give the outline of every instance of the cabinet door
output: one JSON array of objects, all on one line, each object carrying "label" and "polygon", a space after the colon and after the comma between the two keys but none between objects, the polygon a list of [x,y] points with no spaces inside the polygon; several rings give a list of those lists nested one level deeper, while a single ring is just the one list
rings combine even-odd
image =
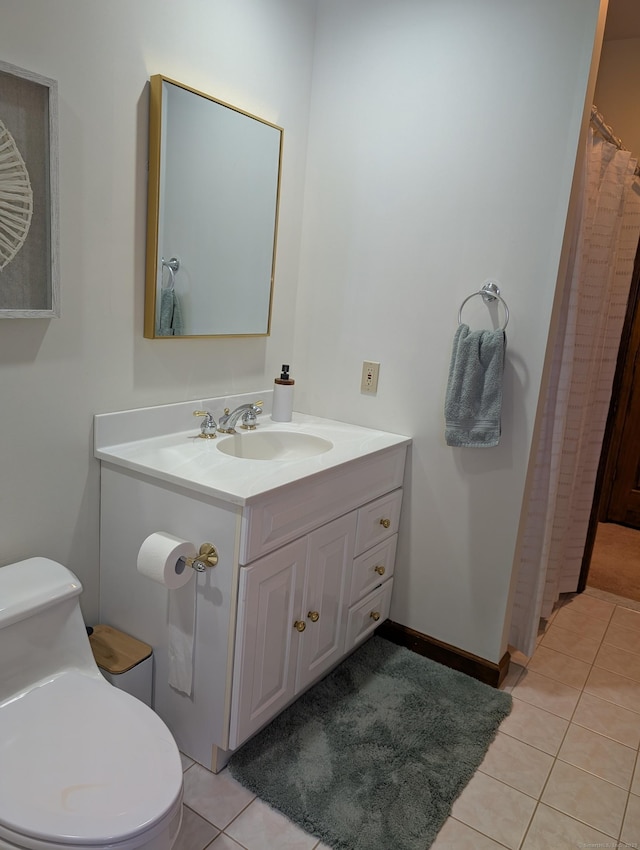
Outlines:
[{"label": "cabinet door", "polygon": [[240,577],[230,737],[230,746],[233,750],[291,701],[295,691],[295,675],[299,634],[294,625],[301,611],[306,555],[306,539],[296,541],[240,570]]},{"label": "cabinet door", "polygon": [[346,618],[356,531],[357,513],[353,512],[322,527],[309,535],[308,544],[305,586],[300,617],[307,623],[304,632],[299,635],[300,645],[296,690],[302,690],[339,660],[344,652]]}]

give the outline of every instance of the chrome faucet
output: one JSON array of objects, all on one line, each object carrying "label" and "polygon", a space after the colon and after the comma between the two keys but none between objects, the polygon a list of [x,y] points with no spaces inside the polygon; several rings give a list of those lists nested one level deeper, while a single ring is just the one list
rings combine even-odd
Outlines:
[{"label": "chrome faucet", "polygon": [[218,425],[218,431],[222,433],[232,434],[237,433],[235,427],[241,416],[242,418],[242,423],[240,427],[247,430],[252,430],[256,428],[257,422],[257,415],[262,414],[262,406],[263,402],[261,400],[254,403],[243,404],[239,406],[231,413],[229,408],[225,408],[224,415],[220,417]]}]

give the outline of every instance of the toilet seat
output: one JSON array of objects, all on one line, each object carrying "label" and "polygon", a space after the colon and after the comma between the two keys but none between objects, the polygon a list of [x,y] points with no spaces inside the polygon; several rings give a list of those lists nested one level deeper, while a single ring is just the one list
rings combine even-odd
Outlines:
[{"label": "toilet seat", "polygon": [[115,848],[122,850],[167,846],[152,839],[179,827],[182,802],[182,771],[177,747],[167,727],[151,709],[126,693],[111,686],[98,674],[94,677],[70,671],[61,674],[0,707],[0,765],[0,847],[46,848]]}]

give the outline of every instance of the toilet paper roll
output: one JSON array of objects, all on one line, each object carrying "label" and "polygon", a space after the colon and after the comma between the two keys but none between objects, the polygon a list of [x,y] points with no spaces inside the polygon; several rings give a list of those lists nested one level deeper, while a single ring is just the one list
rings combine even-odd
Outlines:
[{"label": "toilet paper roll", "polygon": [[193,576],[194,570],[179,559],[193,557],[198,553],[193,543],[183,540],[165,532],[156,532],[148,536],[143,542],[139,550],[137,560],[137,569],[143,575],[163,585],[171,590],[179,588],[187,584]]}]

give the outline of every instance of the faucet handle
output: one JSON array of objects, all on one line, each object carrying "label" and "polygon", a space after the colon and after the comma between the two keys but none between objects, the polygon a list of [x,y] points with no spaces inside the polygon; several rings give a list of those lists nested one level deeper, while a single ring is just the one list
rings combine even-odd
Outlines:
[{"label": "faucet handle", "polygon": [[255,411],[251,409],[245,412],[242,417],[242,423],[240,427],[246,430],[254,430],[257,426],[257,414],[263,412],[260,410]]},{"label": "faucet handle", "polygon": [[199,437],[206,439],[215,439],[217,427],[216,422],[211,413],[205,410],[195,410],[192,415],[199,417],[204,417],[201,426],[201,431]]},{"label": "faucet handle", "polygon": [[242,421],[241,428],[247,430],[255,430],[257,426],[257,416],[262,413],[262,400],[254,402],[242,415]]}]

